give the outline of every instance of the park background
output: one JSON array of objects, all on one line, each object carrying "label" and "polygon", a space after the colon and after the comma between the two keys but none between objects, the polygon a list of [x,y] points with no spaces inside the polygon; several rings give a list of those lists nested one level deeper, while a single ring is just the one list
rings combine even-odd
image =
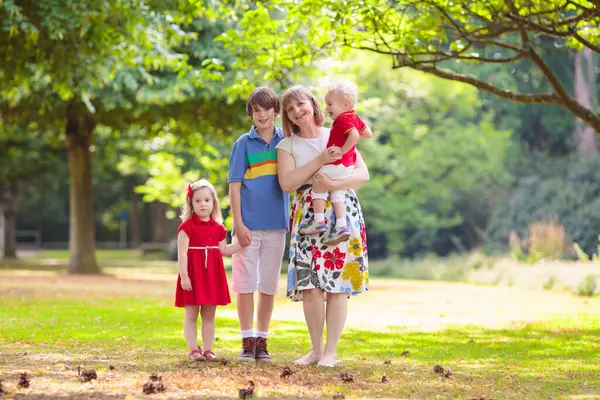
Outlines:
[{"label": "park background", "polygon": [[[599,10],[594,1],[346,1],[264,1],[35,1],[23,3],[0,0],[1,35],[0,96],[0,317],[0,378],[9,394],[77,396],[91,391],[100,396],[138,394],[150,372],[161,372],[172,396],[232,396],[245,383],[244,372],[256,376],[258,396],[346,396],[526,398],[591,398],[599,395],[600,313],[600,175],[598,94]],[[217,186],[228,228],[227,170],[230,147],[253,124],[245,112],[245,99],[255,86],[270,86],[280,94],[294,84],[306,85],[323,101],[327,85],[341,77],[359,84],[357,111],[370,125],[376,137],[358,144],[372,177],[358,192],[366,221],[372,291],[351,301],[348,332],[342,339],[342,371],[356,375],[355,383],[342,382],[337,371],[298,370],[290,378],[280,378],[278,366],[196,366],[185,362],[179,312],[171,307],[176,271],[174,238],[186,183],[206,177]],[[281,297],[276,304],[273,345],[284,363],[308,349],[301,308]],[[221,354],[232,360],[239,344],[234,304],[222,311]],[[99,379],[83,385],[75,374],[78,365],[97,369]],[[31,389],[16,388],[18,370],[34,376]],[[436,363],[452,369],[451,379],[432,372]],[[380,383],[385,372],[390,384]]]}]

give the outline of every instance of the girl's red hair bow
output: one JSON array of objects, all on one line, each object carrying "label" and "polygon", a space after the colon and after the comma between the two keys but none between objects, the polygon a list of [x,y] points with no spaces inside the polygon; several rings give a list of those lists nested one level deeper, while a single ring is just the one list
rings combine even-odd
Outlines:
[{"label": "girl's red hair bow", "polygon": [[190,200],[193,196],[193,191],[192,186],[188,184],[187,191],[187,195],[189,199],[190,197]]}]

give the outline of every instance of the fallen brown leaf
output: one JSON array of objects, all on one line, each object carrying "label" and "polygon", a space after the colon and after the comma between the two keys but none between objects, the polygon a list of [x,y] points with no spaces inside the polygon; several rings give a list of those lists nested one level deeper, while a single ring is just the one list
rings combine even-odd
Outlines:
[{"label": "fallen brown leaf", "polygon": [[280,376],[282,378],[286,378],[292,375],[293,373],[293,372],[289,366],[284,366]]},{"label": "fallen brown leaf", "polygon": [[342,381],[347,383],[350,382],[354,382],[354,377],[352,374],[346,373],[342,373],[340,376],[342,380]]},{"label": "fallen brown leaf", "polygon": [[113,365],[109,365],[109,371],[111,371],[115,370],[115,367]]},{"label": "fallen brown leaf", "polygon": [[338,393],[333,395],[333,399],[345,399],[345,395],[341,392]]},{"label": "fallen brown leaf", "polygon": [[442,377],[447,378],[451,378],[452,376],[452,372],[450,368],[444,367],[440,365],[436,365],[433,369],[434,373],[437,373],[441,375]]},{"label": "fallen brown leaf", "polygon": [[153,382],[148,382],[144,384],[143,389],[143,393],[146,394],[163,393],[166,389],[166,388],[162,382],[155,383]]},{"label": "fallen brown leaf", "polygon": [[22,388],[29,388],[30,386],[30,379],[27,375],[27,373],[21,373],[19,376],[19,381],[17,385],[17,387]]},{"label": "fallen brown leaf", "polygon": [[384,373],[381,380],[381,383],[387,383],[389,382],[385,373]]},{"label": "fallen brown leaf", "polygon": [[0,380],[0,395],[3,395],[4,394],[4,390],[2,384],[2,382],[4,381]]},{"label": "fallen brown leaf", "polygon": [[408,350],[404,350],[401,354],[402,357],[406,357],[406,356],[410,355],[410,351]]},{"label": "fallen brown leaf", "polygon": [[162,382],[162,377],[155,374],[153,374],[149,377],[149,381],[144,384],[143,387],[143,394],[147,394],[161,393],[167,390],[165,386]]},{"label": "fallen brown leaf", "polygon": [[96,371],[92,369],[88,370],[84,370],[82,371],[80,366],[78,366],[78,375],[81,382],[88,382],[94,379],[97,379],[97,375]]},{"label": "fallen brown leaf", "polygon": [[385,360],[384,363],[386,365],[391,365],[392,361],[390,360]]},{"label": "fallen brown leaf", "polygon": [[229,360],[228,360],[225,358],[221,358],[220,361],[221,365],[224,365],[225,366],[229,364]]},{"label": "fallen brown leaf", "polygon": [[252,380],[248,382],[248,387],[246,388],[239,389],[239,398],[243,400],[247,399],[247,398],[252,396],[254,392],[255,384]]}]

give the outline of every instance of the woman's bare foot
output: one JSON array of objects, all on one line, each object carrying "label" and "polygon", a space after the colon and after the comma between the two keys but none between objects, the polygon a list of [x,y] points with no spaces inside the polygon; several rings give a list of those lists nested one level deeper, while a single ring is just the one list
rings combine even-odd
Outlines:
[{"label": "woman's bare foot", "polygon": [[322,356],[317,364],[319,366],[335,367],[337,363],[336,355],[334,354],[323,354],[323,356]]},{"label": "woman's bare foot", "polygon": [[305,365],[310,365],[318,363],[321,357],[321,356],[320,352],[317,352],[311,349],[311,350],[308,354],[303,357],[299,359],[294,361],[294,364]]}]

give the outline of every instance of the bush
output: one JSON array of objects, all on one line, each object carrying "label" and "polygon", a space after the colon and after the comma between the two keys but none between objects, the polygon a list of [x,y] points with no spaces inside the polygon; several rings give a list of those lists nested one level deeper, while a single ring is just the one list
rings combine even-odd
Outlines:
[{"label": "bush", "polygon": [[583,296],[590,297],[594,295],[597,287],[597,275],[593,274],[589,274],[582,279],[578,286],[577,292],[579,296]]},{"label": "bush", "polygon": [[567,254],[566,250],[570,246],[569,239],[564,226],[559,223],[557,217],[553,216],[552,218],[546,221],[540,221],[529,224],[528,229],[529,238],[528,243],[528,252],[531,254],[538,254],[541,258],[550,259],[560,259]]},{"label": "bush", "polygon": [[[564,227],[566,235],[573,241],[578,243],[582,250],[588,254],[597,253],[597,237],[600,229],[600,157],[576,155],[561,158],[538,157],[525,163],[517,174],[513,187],[493,205],[490,220],[485,233],[486,241],[507,245],[510,232],[514,231],[519,237],[530,239],[530,225],[556,217],[556,222]],[[557,232],[551,233],[555,244],[547,248],[545,243],[542,247],[551,253],[556,251],[556,242],[562,233]],[[566,251],[563,255],[572,254]]]}]

